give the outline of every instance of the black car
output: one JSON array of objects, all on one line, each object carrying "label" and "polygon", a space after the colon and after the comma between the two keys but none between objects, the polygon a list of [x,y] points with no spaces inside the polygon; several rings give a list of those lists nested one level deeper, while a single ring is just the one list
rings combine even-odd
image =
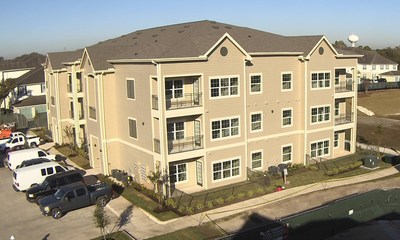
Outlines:
[{"label": "black car", "polygon": [[53,194],[61,187],[72,183],[79,182],[83,182],[83,177],[80,171],[76,170],[71,170],[73,171],[68,171],[59,173],[46,177],[44,181],[40,184],[31,187],[26,190],[26,197],[29,202],[34,202],[38,203],[39,200],[45,197]]},{"label": "black car", "polygon": [[20,168],[29,166],[39,164],[46,162],[50,162],[51,160],[44,158],[35,158],[33,159],[22,161],[22,163],[16,167],[17,169]]}]

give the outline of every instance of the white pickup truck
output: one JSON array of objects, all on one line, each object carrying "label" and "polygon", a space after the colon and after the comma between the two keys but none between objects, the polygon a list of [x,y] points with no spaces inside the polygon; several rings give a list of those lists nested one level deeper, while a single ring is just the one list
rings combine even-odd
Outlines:
[{"label": "white pickup truck", "polygon": [[26,135],[21,132],[15,132],[11,134],[10,138],[6,141],[2,143],[0,143],[0,151],[5,152],[8,150],[6,149],[10,149],[17,146],[21,146],[26,144],[26,142],[29,147],[37,147],[40,143],[40,137],[39,137],[35,135]]}]

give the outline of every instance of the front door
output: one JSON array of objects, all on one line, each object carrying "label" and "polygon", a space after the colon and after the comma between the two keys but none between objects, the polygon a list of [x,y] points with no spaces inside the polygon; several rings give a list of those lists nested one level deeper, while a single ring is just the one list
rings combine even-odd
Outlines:
[{"label": "front door", "polygon": [[91,158],[92,166],[93,168],[97,168],[101,167],[100,158],[100,153],[99,148],[100,150],[99,142],[98,138],[94,136],[90,136],[90,140]]}]

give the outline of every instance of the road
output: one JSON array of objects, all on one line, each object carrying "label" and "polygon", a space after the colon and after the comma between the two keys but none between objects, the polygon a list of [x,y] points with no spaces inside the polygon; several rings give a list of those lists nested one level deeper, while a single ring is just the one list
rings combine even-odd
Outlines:
[{"label": "road", "polygon": [[[73,211],[68,213],[60,219],[56,220],[51,217],[46,217],[41,214],[39,208],[36,204],[27,202],[25,198],[25,194],[20,192],[15,192],[12,187],[12,172],[5,168],[2,162],[3,156],[1,156],[0,171],[0,203],[0,210],[1,214],[0,221],[0,239],[8,240],[12,235],[17,240],[34,240],[38,239],[47,240],[91,239],[100,236],[100,230],[94,226],[92,218],[94,206],[89,207]],[[111,217],[115,216],[113,213],[107,213]]]}]

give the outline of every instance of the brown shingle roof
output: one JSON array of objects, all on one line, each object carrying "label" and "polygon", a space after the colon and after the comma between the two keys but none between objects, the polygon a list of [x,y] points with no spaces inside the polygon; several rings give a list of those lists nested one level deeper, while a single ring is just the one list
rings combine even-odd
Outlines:
[{"label": "brown shingle roof", "polygon": [[19,107],[30,106],[37,105],[46,104],[46,96],[44,95],[39,95],[37,96],[30,96],[27,98],[13,105],[15,107]]},{"label": "brown shingle roof", "polygon": [[50,60],[51,64],[53,70],[59,70],[65,67],[64,62],[73,62],[81,58],[83,53],[83,49],[78,49],[80,50],[62,52],[58,52],[48,53],[48,59]]},{"label": "brown shingle roof", "polygon": [[44,83],[45,81],[44,75],[44,71],[43,66],[41,66],[28,72],[21,76],[16,79],[18,85],[27,85],[31,84]]},{"label": "brown shingle roof", "polygon": [[141,59],[196,57],[203,55],[226,33],[232,36],[235,41],[248,53],[263,52],[300,52],[309,53],[316,44],[323,36],[292,36],[288,37],[258,30],[205,20],[206,21],[193,22],[159,27],[137,31],[120,37],[101,42],[87,48],[89,55],[96,70],[104,70],[113,66],[106,60],[125,59]]},{"label": "brown shingle roof", "polygon": [[368,51],[358,48],[347,48],[343,49],[337,48],[338,52],[350,54],[355,54],[362,55],[364,56],[358,59],[358,64],[375,64],[373,65],[388,64],[393,65],[393,64],[397,65],[397,63],[389,59],[382,56],[375,51]]}]

